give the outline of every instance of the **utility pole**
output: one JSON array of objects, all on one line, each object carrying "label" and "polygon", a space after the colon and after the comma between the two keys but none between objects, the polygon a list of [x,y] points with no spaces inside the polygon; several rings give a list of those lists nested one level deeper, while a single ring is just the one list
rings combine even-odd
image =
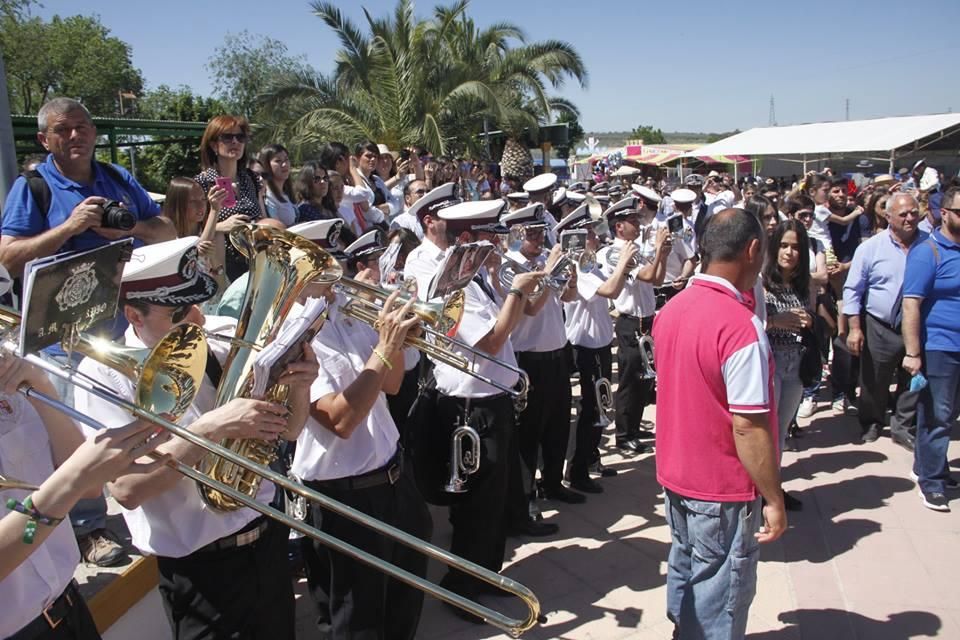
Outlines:
[{"label": "utility pole", "polygon": [[850,99],[846,97],[845,102],[845,120],[848,121],[850,120]]},{"label": "utility pole", "polygon": [[769,104],[768,126],[777,126],[775,111],[775,104],[774,97],[771,93]]}]

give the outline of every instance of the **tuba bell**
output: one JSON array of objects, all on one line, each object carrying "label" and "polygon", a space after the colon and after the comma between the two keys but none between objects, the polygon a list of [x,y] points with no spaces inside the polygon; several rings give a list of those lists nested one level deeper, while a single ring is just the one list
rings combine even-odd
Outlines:
[{"label": "tuba bell", "polygon": [[593,426],[602,429],[607,427],[612,422],[611,415],[614,411],[614,406],[612,386],[609,379],[605,377],[600,377],[595,380],[594,386],[598,415],[597,421]]},{"label": "tuba bell", "polygon": [[654,364],[654,343],[652,337],[648,335],[643,335],[638,337],[638,346],[643,368],[642,377],[646,379],[656,379],[657,376]]},{"label": "tuba bell", "polygon": [[[230,241],[249,261],[250,269],[246,292],[241,306],[234,340],[222,368],[224,373],[218,386],[215,406],[220,407],[236,397],[248,397],[253,384],[253,366],[258,351],[274,339],[304,287],[311,282],[331,284],[340,279],[342,270],[333,257],[314,243],[293,233],[268,227],[246,224],[230,231]],[[221,457],[207,454],[197,466],[199,471],[253,498],[258,494],[262,477]],[[258,439],[226,439],[219,444],[246,458],[265,467],[278,456],[277,442]],[[240,509],[243,504],[202,483],[198,488],[205,503],[221,512]],[[267,389],[265,400],[286,404],[289,390],[287,386],[279,384]]]}]

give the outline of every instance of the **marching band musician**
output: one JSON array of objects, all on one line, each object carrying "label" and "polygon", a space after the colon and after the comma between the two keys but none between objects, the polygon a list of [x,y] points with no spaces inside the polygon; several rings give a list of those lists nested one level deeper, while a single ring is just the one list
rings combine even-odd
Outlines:
[{"label": "marching band musician", "polygon": [[[529,375],[531,387],[526,407],[519,415],[519,451],[529,477],[524,480],[532,486],[538,463],[538,453],[542,452],[543,466],[541,477],[544,494],[549,499],[575,504],[585,502],[585,496],[562,486],[563,471],[569,434],[571,394],[562,303],[574,300],[576,296],[577,278],[575,268],[560,292],[546,285],[536,301],[531,303],[510,336],[519,366]],[[525,237],[519,250],[508,251],[506,257],[535,271],[541,269],[549,274],[562,256],[562,248],[557,242],[548,254],[544,249],[546,226],[544,206],[540,204],[531,205],[502,217],[501,221],[507,228],[520,227]]]},{"label": "marching band musician", "polygon": [[[388,247],[383,244],[383,234],[375,229],[361,236],[344,250],[348,271],[357,278],[379,287],[383,280],[378,259]],[[387,394],[387,399],[393,421],[402,434],[407,416],[417,394],[418,387],[420,354],[417,349],[410,348],[403,351],[404,363],[404,377],[399,389],[395,392]]]},{"label": "marching band musician", "polygon": [[[598,426],[601,411],[595,390],[597,378],[612,379],[612,344],[614,337],[613,324],[609,310],[609,300],[621,276],[629,271],[629,263],[636,250],[635,246],[628,244],[622,252],[615,273],[608,278],[602,273],[597,262],[589,271],[579,270],[575,299],[564,303],[566,337],[573,347],[575,364],[579,372],[581,398],[575,437],[575,448],[570,467],[570,483],[573,488],[588,493],[601,493],[604,489],[588,475],[590,467],[599,460],[599,444],[602,434],[602,427]],[[587,233],[585,250],[596,253],[599,249],[599,242],[594,229],[595,222],[589,212],[587,206],[583,204],[562,220],[554,230],[560,238],[565,230],[584,229]],[[616,470],[598,467],[603,475],[616,475]]]},{"label": "marching band musician", "polygon": [[[481,441],[481,457],[478,472],[469,476],[468,491],[457,496],[450,508],[452,531],[451,552],[493,571],[500,571],[504,558],[506,535],[505,515],[509,468],[512,459],[518,460],[514,439],[514,408],[510,395],[449,365],[436,363],[434,371],[439,398],[437,407],[438,421],[444,430],[434,430],[435,437],[447,442],[455,423],[471,425],[477,431]],[[420,219],[424,229],[424,242],[408,255],[404,272],[417,278],[419,295],[424,299],[447,250],[458,244],[496,238],[490,230],[502,231],[496,225],[505,202],[498,200],[457,203],[455,190],[441,191],[439,187],[419,201],[422,207]],[[495,302],[494,293],[481,278],[476,278],[466,285],[463,317],[455,338],[511,366],[516,366],[510,335],[524,311],[528,297],[543,276],[542,271],[517,275],[501,307]],[[518,373],[479,357],[475,369],[478,373],[508,388],[518,384]],[[444,586],[469,598],[478,594],[488,586],[456,571],[449,571],[440,583]],[[474,622],[481,620],[454,608],[456,614]]]},{"label": "marching band musician", "polygon": [[557,173],[547,172],[538,175],[526,181],[523,185],[524,191],[529,193],[529,205],[540,203],[545,208],[544,215],[547,224],[546,237],[546,245],[551,248],[558,240],[553,233],[553,229],[558,221],[546,208],[552,205],[554,189],[558,181]]},{"label": "marching band musician", "polygon": [[[165,466],[152,472],[123,474],[108,486],[121,506],[134,545],[146,554],[157,555],[160,595],[175,639],[209,637],[294,638],[294,601],[287,552],[288,528],[248,508],[226,511],[215,510],[204,502],[194,481]],[[196,237],[188,237],[135,249],[122,274],[120,309],[129,323],[124,339],[126,347],[153,347],[176,325],[190,321],[218,334],[232,335],[236,325],[230,318],[205,318],[196,306],[215,294],[217,283],[197,268]],[[210,338],[206,373],[194,401],[179,422],[194,433],[216,442],[226,439],[296,439],[309,413],[309,390],[319,367],[307,347],[302,359],[289,365],[278,381],[290,386],[289,407],[257,399],[237,398],[219,407],[214,406],[222,365],[230,346],[226,341]],[[75,395],[76,408],[112,428],[132,423],[131,414],[79,388]],[[83,359],[78,370],[125,399],[133,401],[136,382],[90,358]],[[176,437],[156,449],[192,467],[208,455],[206,450]],[[276,495],[272,483],[263,482],[256,499],[268,504]]]},{"label": "marching band musician", "polygon": [[[396,394],[404,378],[404,340],[420,320],[409,312],[415,298],[394,309],[399,290],[385,300],[375,330],[340,311],[347,298],[326,292],[327,286],[314,284],[306,295],[325,296],[330,303],[327,319],[311,343],[323,365],[311,389],[311,413],[298,439],[291,471],[311,488],[419,538],[429,540],[433,526],[427,507],[404,463],[397,426],[392,419],[385,394]],[[312,539],[303,538],[302,551],[310,591],[318,611],[318,624],[323,638],[414,639],[422,609],[423,592],[394,579],[375,568],[356,561]],[[308,519],[313,526],[421,577],[426,576],[426,556],[344,517],[311,503]],[[363,265],[358,255],[372,261],[379,245],[375,237],[365,234],[347,249],[348,262]],[[361,269],[358,279],[379,286],[379,278],[371,278],[371,269]]]},{"label": "marching band musician", "polygon": [[[619,251],[621,260],[626,245],[638,245],[641,240],[641,231],[652,219],[654,212],[636,196],[629,196],[617,202],[604,213],[611,231],[615,237],[614,242],[601,250],[598,255],[598,262],[604,275],[613,279],[612,296],[618,315],[614,325],[618,343],[618,386],[615,396],[616,420],[616,441],[619,451],[628,454],[644,453],[651,450],[640,441],[640,427],[644,408],[652,399],[653,381],[644,377],[643,357],[639,348],[639,337],[650,333],[655,311],[655,297],[654,288],[663,282],[667,254],[671,246],[666,227],[658,229],[653,245],[648,241],[638,247],[641,266],[632,270],[622,269],[619,260],[611,262],[608,257],[612,250]],[[639,187],[655,195],[648,187]]]},{"label": "marching band musician", "polygon": [[153,437],[155,426],[142,422],[85,439],[79,428],[63,413],[16,391],[24,383],[54,399],[58,396],[46,373],[5,351],[0,351],[0,477],[38,487],[34,489],[0,486],[0,498],[9,511],[0,517],[0,598],[5,612],[0,618],[0,637],[12,640],[99,640],[100,634],[73,577],[81,556],[67,514],[79,498],[101,495],[103,485],[124,473],[149,471],[166,462],[166,457],[143,465],[134,461],[167,440],[163,437]]},{"label": "marching band musician", "polygon": [[[674,206],[674,214],[662,220],[658,217],[654,223],[654,227],[666,226],[673,242],[671,250],[668,254],[665,269],[664,286],[658,290],[663,297],[663,304],[685,287],[688,280],[693,274],[699,262],[697,251],[697,242],[694,229],[693,204],[697,197],[694,191],[680,187],[669,194]],[[671,229],[670,224],[675,224],[676,232]]]}]

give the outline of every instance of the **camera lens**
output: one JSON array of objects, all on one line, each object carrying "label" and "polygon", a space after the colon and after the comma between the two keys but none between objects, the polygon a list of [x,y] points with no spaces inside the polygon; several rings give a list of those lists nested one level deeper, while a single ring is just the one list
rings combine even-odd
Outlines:
[{"label": "camera lens", "polygon": [[109,200],[102,205],[104,213],[101,222],[101,226],[108,228],[129,231],[136,225],[136,217],[132,212],[122,206],[118,201]]}]

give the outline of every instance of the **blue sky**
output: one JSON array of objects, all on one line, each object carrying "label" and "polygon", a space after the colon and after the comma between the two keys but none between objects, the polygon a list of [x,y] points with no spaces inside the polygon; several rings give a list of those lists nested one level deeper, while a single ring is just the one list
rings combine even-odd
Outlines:
[{"label": "blue sky", "polygon": [[[837,2],[810,0],[803,2],[727,0],[723,2],[569,1],[474,0],[468,13],[481,25],[507,20],[523,27],[528,40],[561,39],[576,45],[591,75],[586,90],[569,83],[558,92],[578,104],[587,131],[625,130],[645,123],[669,131],[721,131],[767,125],[770,95],[774,95],[778,124],[844,119],[845,99],[850,99],[850,119],[941,112],[960,109],[960,86],[952,75],[960,50],[956,29],[960,21],[960,0],[932,0],[919,4],[883,0]],[[205,64],[229,34],[245,30],[284,41],[292,54],[303,54],[318,71],[329,72],[339,43],[304,0],[210,2],[206,0],[94,0],[84,3],[46,0],[38,15],[96,13],[113,34],[132,45],[134,63],[143,73],[149,86],[185,84],[205,95],[211,91],[211,80]],[[377,16],[393,10],[394,0],[338,2],[342,12],[363,24],[362,6]],[[426,16],[438,2],[418,2],[417,15]]]}]

